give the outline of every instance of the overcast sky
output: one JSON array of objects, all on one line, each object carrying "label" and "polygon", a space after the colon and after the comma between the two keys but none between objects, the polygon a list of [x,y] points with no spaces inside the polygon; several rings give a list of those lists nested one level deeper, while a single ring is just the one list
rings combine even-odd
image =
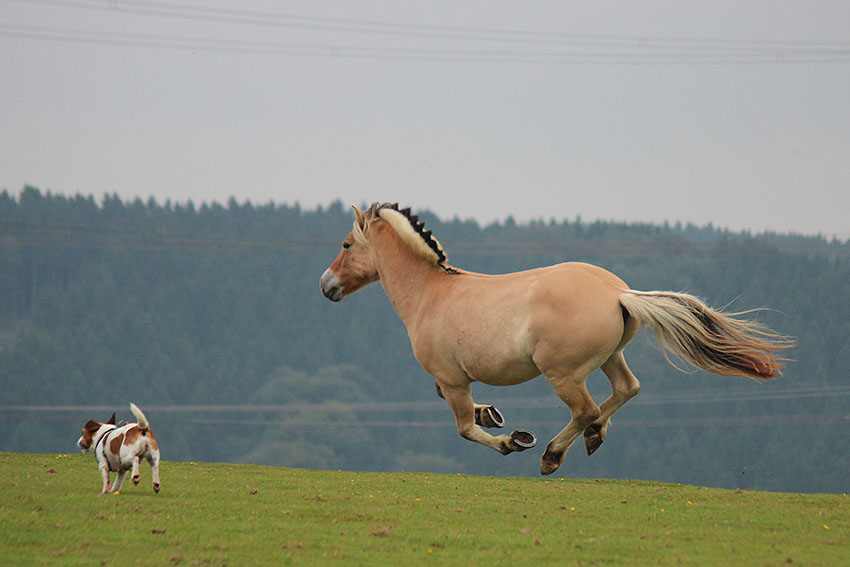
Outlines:
[{"label": "overcast sky", "polygon": [[204,202],[229,200],[292,203],[311,208],[339,199],[346,203],[391,201],[485,223],[511,215],[518,221],[539,218],[697,223],[740,229],[850,236],[850,2],[840,1],[589,2],[443,1],[260,1],[0,0],[0,188],[17,194],[26,183],[61,194],[117,194],[125,198]]}]

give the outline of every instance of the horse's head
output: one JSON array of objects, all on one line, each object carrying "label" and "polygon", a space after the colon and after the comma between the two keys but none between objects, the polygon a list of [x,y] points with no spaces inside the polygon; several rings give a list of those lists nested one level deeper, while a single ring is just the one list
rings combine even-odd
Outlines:
[{"label": "horse's head", "polygon": [[332,301],[339,301],[344,297],[379,279],[376,263],[372,250],[366,237],[373,211],[372,209],[365,213],[353,205],[356,217],[352,230],[343,241],[341,251],[329,268],[325,271],[320,280],[320,286],[324,295]]}]

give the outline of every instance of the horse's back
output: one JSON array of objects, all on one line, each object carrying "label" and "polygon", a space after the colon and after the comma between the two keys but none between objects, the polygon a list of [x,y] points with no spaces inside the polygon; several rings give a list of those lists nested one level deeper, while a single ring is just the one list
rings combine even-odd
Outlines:
[{"label": "horse's back", "polygon": [[614,288],[620,292],[628,290],[628,285],[620,278],[606,269],[592,264],[581,262],[567,262],[553,265],[521,271],[494,275],[469,272],[462,272],[462,276],[475,279],[481,284],[491,284],[495,286],[511,283],[531,282],[542,278],[559,280],[568,285],[572,282],[577,283],[581,281],[594,280],[598,283]]},{"label": "horse's back", "polygon": [[599,283],[616,288],[621,292],[628,289],[627,284],[620,278],[606,269],[592,264],[580,262],[567,262],[539,269],[542,271],[550,271],[554,273],[571,279],[582,280],[588,279],[595,280]]}]

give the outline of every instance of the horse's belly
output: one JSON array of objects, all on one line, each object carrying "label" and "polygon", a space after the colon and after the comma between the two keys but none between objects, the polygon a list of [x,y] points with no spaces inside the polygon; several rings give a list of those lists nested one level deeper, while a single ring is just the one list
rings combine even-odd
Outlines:
[{"label": "horse's belly", "polygon": [[492,385],[512,385],[522,383],[532,379],[540,374],[529,353],[521,333],[497,333],[488,334],[480,333],[466,341],[460,339],[455,346],[455,358],[468,376],[476,381]]},{"label": "horse's belly", "polygon": [[461,364],[468,376],[475,381],[494,386],[503,386],[519,384],[532,379],[540,375],[540,371],[531,360],[503,360],[487,357],[489,358],[480,358]]}]

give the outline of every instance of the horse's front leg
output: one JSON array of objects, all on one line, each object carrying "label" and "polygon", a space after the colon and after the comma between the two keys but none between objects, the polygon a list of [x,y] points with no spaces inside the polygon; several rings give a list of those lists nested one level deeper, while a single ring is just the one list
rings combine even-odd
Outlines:
[{"label": "horse's front leg", "polygon": [[[476,425],[488,428],[502,428],[505,423],[504,417],[495,406],[490,405],[473,403],[474,411],[474,421]],[[435,381],[436,390],[439,397],[445,399],[439,382]]]},{"label": "horse's front leg", "polygon": [[462,386],[452,386],[438,382],[438,391],[448,404],[455,415],[458,431],[461,436],[489,447],[506,455],[512,452],[522,451],[532,447],[536,444],[536,437],[530,431],[520,430],[513,431],[510,435],[493,436],[483,430],[475,421],[476,408],[471,395],[471,390],[469,382]]}]

